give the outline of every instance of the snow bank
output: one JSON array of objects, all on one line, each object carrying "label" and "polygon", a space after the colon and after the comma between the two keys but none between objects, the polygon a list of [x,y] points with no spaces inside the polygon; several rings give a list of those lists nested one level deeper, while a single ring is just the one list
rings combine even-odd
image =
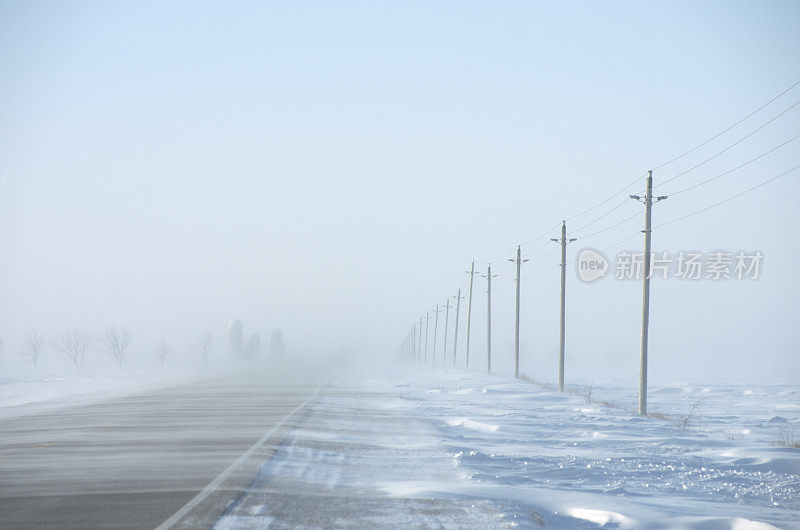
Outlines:
[{"label": "snow bank", "polygon": [[[783,406],[785,423],[769,422],[780,406],[800,404],[800,395],[785,388],[688,387],[664,388],[654,390],[650,406],[670,414],[683,414],[698,395],[704,396],[703,405],[684,431],[674,422],[632,415],[624,408],[585,402],[584,397],[547,392],[522,381],[469,373],[404,370],[391,374],[336,382],[265,465],[251,493],[244,495],[228,515],[250,519],[256,507],[267,518],[287,517],[279,505],[305,499],[311,490],[346,499],[347,510],[334,505],[326,515],[342,526],[364,526],[371,508],[388,515],[379,524],[399,525],[577,528],[607,527],[624,528],[754,529],[795,527],[800,517],[800,451],[772,446],[778,426],[799,424],[800,417]],[[624,403],[636,389],[594,388],[595,393],[611,401]],[[324,526],[327,520],[299,519],[295,523]],[[238,528],[230,517],[220,528]],[[435,500],[435,510],[422,501]]]}]

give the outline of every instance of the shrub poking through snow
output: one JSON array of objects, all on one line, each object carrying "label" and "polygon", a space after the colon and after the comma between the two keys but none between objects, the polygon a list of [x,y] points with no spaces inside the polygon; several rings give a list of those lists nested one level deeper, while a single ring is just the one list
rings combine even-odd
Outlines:
[{"label": "shrub poking through snow", "polygon": [[791,424],[778,426],[778,439],[771,445],[791,448],[800,449],[800,437],[797,432],[796,426]]}]

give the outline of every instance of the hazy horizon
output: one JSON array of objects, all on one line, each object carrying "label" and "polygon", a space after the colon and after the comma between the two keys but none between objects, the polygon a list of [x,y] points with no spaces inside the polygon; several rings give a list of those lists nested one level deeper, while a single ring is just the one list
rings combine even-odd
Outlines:
[{"label": "hazy horizon", "polygon": [[[643,187],[645,173],[731,126],[800,80],[800,4],[789,2],[528,3],[338,4],[53,3],[0,1],[0,217],[0,340],[0,367],[22,373],[26,364],[18,353],[25,334],[35,328],[47,339],[75,325],[95,335],[112,324],[131,330],[131,355],[151,360],[153,344],[163,336],[179,352],[205,331],[215,334],[217,358],[224,359],[227,321],[240,318],[248,335],[259,334],[266,352],[271,329],[282,329],[290,352],[312,355],[346,352],[359,356],[391,359],[414,321],[463,289],[471,260],[483,274],[490,259],[498,276],[493,286],[493,365],[499,374],[509,374],[513,358],[514,294],[511,257],[517,245],[545,236],[522,249],[539,260],[523,264],[521,353],[523,373],[553,381],[558,340],[559,281],[556,226],[642,177],[628,192],[567,224],[568,236]],[[799,173],[794,172],[728,203],[653,231],[654,251],[760,251],[764,257],[757,281],[653,280],[650,316],[650,382],[800,381],[794,322],[800,311],[798,212]],[[606,253],[612,259],[620,249],[641,253],[642,206],[632,200],[582,232],[568,250],[566,381],[637,381],[642,282],[612,279],[583,284],[574,270],[581,248],[604,249],[628,237],[635,237]],[[800,164],[800,142],[792,142],[748,166],[654,206],[654,226],[721,201]],[[668,195],[734,168],[800,134],[800,108],[795,107],[718,157],[655,191]],[[684,158],[653,172],[656,186],[728,147],[800,100],[799,85],[748,120]],[[485,368],[486,281],[475,277],[470,355],[475,371]],[[462,305],[458,356],[463,365],[466,307]],[[582,237],[632,216],[596,237]],[[448,355],[452,355],[452,312]]]}]

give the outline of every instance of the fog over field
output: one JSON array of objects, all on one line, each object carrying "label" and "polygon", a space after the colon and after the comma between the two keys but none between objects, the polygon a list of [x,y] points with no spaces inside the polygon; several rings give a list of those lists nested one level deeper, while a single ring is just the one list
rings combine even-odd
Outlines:
[{"label": "fog over field", "polygon": [[[738,121],[797,80],[797,6],[792,3],[676,5],[672,3],[563,6],[544,4],[405,6],[349,3],[317,8],[275,4],[193,5],[6,2],[2,3],[0,169],[1,319],[3,367],[15,363],[24,334],[35,328],[48,337],[74,325],[94,333],[115,324],[131,331],[131,358],[146,356],[162,336],[179,352],[198,334],[213,330],[220,340],[229,319],[238,318],[255,334],[282,328],[295,350],[321,352],[344,350],[372,356],[394,355],[395,344],[418,315],[456,293],[473,258],[482,273],[489,258],[502,273],[512,269],[503,254],[611,194],[640,175]],[[653,250],[760,250],[764,256],[761,278],[753,282],[653,281],[652,376],[666,380],[751,378],[793,380],[800,374],[792,323],[798,312],[797,175],[791,175],[708,213],[654,231]],[[571,368],[575,376],[629,380],[637,376],[641,283],[610,280],[583,286],[571,271],[568,288],[568,340]],[[558,271],[523,281],[522,363],[543,377],[551,377],[558,343]],[[799,146],[795,142],[717,182],[657,205],[655,223],[696,211],[795,165]],[[735,166],[797,134],[797,107],[753,136],[676,183],[689,185]],[[797,88],[758,115],[698,151],[655,174],[655,183],[696,165],[798,100]],[[494,334],[497,370],[508,371],[513,340],[513,287],[511,273],[496,280]],[[603,248],[641,229],[641,216],[610,231],[573,244],[568,261],[583,247]],[[483,344],[485,299],[475,293],[474,343]],[[530,277],[559,262],[555,255],[525,268]],[[625,219],[639,207],[631,200],[606,221]],[[569,224],[577,228],[605,211],[603,207]],[[641,252],[640,237],[621,248]]]}]

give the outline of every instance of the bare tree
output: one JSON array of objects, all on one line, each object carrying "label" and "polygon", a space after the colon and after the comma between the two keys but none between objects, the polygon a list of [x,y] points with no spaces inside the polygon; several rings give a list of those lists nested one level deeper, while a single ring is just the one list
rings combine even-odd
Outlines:
[{"label": "bare tree", "polygon": [[71,360],[76,370],[81,368],[84,362],[86,352],[90,344],[90,338],[88,332],[73,328],[69,328],[62,335],[51,340],[50,342],[53,348],[65,355]]},{"label": "bare tree", "polygon": [[31,330],[25,338],[23,342],[20,354],[32,362],[34,366],[34,373],[36,373],[38,362],[41,356],[43,341],[42,336],[35,330]]},{"label": "bare tree", "polygon": [[200,336],[199,341],[192,346],[193,351],[202,358],[205,367],[207,366],[209,354],[213,345],[214,340],[212,335],[208,331]]},{"label": "bare tree", "polygon": [[127,349],[130,343],[130,340],[126,330],[122,327],[119,331],[113,325],[99,336],[99,340],[105,352],[119,363],[120,369],[126,356]]},{"label": "bare tree", "polygon": [[170,348],[166,340],[162,338],[154,347],[154,354],[156,358],[160,362],[162,369],[166,359],[170,352]]}]

